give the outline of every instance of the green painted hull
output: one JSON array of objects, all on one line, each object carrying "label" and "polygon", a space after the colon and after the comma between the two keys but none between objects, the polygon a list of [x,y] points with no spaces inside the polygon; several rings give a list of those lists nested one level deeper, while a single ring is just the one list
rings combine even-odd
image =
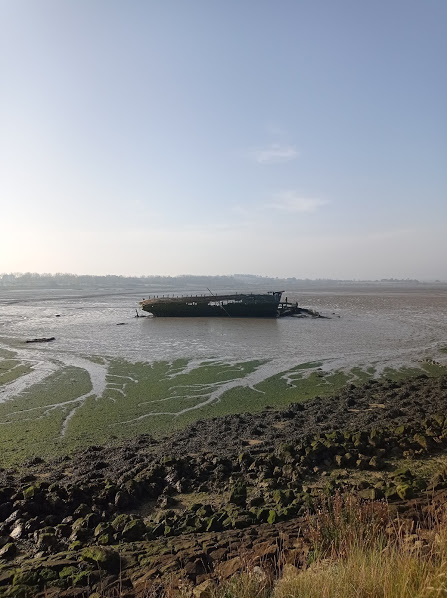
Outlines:
[{"label": "green painted hull", "polygon": [[273,293],[262,295],[242,295],[197,297],[154,299],[141,302],[141,308],[157,317],[217,317],[248,318],[275,318],[278,314],[278,309],[281,293]]}]

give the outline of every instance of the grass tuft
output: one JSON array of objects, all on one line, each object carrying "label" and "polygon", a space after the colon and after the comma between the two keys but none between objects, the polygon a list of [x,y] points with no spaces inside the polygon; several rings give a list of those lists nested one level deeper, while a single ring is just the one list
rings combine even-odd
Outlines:
[{"label": "grass tuft", "polygon": [[447,595],[447,519],[445,510],[433,520],[428,518],[424,526],[416,529],[412,526],[391,518],[386,503],[379,502],[363,503],[353,496],[338,496],[322,500],[315,513],[308,515],[306,527],[303,531],[310,541],[312,555],[307,566],[301,570],[294,567],[286,567],[283,574],[272,587],[268,585],[260,586],[260,579],[245,573],[222,585],[211,598],[317,598],[433,598]]}]

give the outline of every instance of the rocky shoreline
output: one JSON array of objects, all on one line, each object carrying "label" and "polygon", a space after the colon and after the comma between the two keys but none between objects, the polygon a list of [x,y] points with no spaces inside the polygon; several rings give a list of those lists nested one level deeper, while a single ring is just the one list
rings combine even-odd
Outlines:
[{"label": "rocky shoreline", "polygon": [[86,596],[92,592],[133,597],[166,583],[205,587],[209,580],[224,580],[250,563],[304,564],[308,547],[302,523],[324,497],[352,491],[360,501],[387,501],[391,511],[414,520],[438,500],[442,501],[447,482],[447,375],[432,379],[424,374],[406,381],[372,380],[361,386],[350,385],[333,397],[316,399],[281,410],[266,409],[261,413],[235,415],[201,421],[168,438],[156,440],[145,434],[118,446],[93,446],[65,457],[45,462],[37,456],[16,469],[0,469],[0,596]]}]

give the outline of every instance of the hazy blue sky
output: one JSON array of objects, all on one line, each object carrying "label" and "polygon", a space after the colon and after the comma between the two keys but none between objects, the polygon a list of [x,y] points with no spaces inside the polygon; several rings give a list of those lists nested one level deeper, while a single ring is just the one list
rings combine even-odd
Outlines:
[{"label": "hazy blue sky", "polygon": [[203,274],[245,272],[278,276],[349,278],[408,277],[447,279],[447,0],[0,0],[0,272],[16,271],[141,274]]}]

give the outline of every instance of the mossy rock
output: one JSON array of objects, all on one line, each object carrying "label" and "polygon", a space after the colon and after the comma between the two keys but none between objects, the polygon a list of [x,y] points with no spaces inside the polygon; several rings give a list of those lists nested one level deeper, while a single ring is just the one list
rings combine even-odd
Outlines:
[{"label": "mossy rock", "polygon": [[54,533],[41,533],[38,538],[37,547],[40,549],[55,549],[59,547],[59,541]]},{"label": "mossy rock", "polygon": [[355,447],[358,448],[364,445],[368,437],[365,431],[360,431],[355,433],[351,435],[351,440]]},{"label": "mossy rock", "polygon": [[412,481],[412,485],[413,489],[417,492],[424,491],[427,489],[427,481],[421,478],[417,478]]},{"label": "mossy rock", "polygon": [[208,532],[213,531],[219,531],[222,529],[222,525],[220,521],[219,522],[219,517],[215,515],[215,516],[210,517],[206,522],[205,532],[206,531]]},{"label": "mossy rock", "polygon": [[300,509],[301,505],[299,502],[295,502],[285,508],[281,511],[281,519],[286,520],[287,520],[295,516],[296,516]]},{"label": "mossy rock", "polygon": [[71,532],[71,526],[68,524],[57,524],[55,527],[55,534],[60,538],[66,538],[70,536]]},{"label": "mossy rock", "polygon": [[265,501],[263,495],[261,494],[257,494],[252,496],[251,496],[249,500],[248,501],[248,505],[251,507],[257,507],[263,505]]},{"label": "mossy rock", "polygon": [[275,490],[273,493],[273,498],[274,502],[278,504],[281,507],[287,507],[291,503],[292,503],[295,498],[295,494],[293,490],[287,489],[289,490]]},{"label": "mossy rock", "polygon": [[385,492],[387,486],[383,480],[379,480],[374,486],[377,490],[381,491],[382,493]]},{"label": "mossy rock", "polygon": [[114,536],[108,532],[97,537],[97,544],[105,546],[111,544],[114,542]]},{"label": "mossy rock", "polygon": [[291,464],[285,464],[282,468],[282,476],[286,478],[287,479],[291,479],[293,476],[295,469],[293,465]]},{"label": "mossy rock", "polygon": [[211,516],[213,512],[213,507],[209,504],[203,504],[205,505],[201,505],[201,507],[196,510],[196,515],[200,517],[207,517]]},{"label": "mossy rock", "polygon": [[245,505],[247,497],[247,489],[246,484],[242,482],[237,482],[233,487],[230,492],[229,501],[231,504],[240,505]]},{"label": "mossy rock", "polygon": [[293,457],[295,453],[293,445],[289,443],[284,443],[279,446],[278,453],[281,457]]},{"label": "mossy rock", "polygon": [[44,585],[48,585],[48,583],[54,581],[58,579],[60,574],[58,575],[57,571],[48,567],[44,567],[46,568],[42,568],[39,572],[39,582]]},{"label": "mossy rock", "polygon": [[128,522],[122,531],[122,535],[123,539],[130,541],[134,541],[141,540],[143,536],[146,532],[146,526],[142,519],[135,519]]},{"label": "mossy rock", "polygon": [[413,438],[415,442],[425,450],[429,450],[429,440],[425,435],[418,433],[416,433]]},{"label": "mossy rock", "polygon": [[334,460],[337,467],[341,468],[347,465],[346,459],[344,455],[337,454],[336,456],[335,454]]},{"label": "mossy rock", "polygon": [[390,486],[385,489],[384,494],[385,498],[389,500],[394,500],[398,498],[398,494],[395,486]]},{"label": "mossy rock", "polygon": [[162,536],[164,532],[165,524],[162,522],[158,522],[160,523],[152,524],[147,526],[147,531],[146,536],[150,539],[156,538]]},{"label": "mossy rock", "polygon": [[73,522],[72,527],[73,532],[74,532],[84,527],[84,517],[79,517]]},{"label": "mossy rock", "polygon": [[410,480],[414,478],[414,476],[411,471],[407,468],[399,468],[389,474],[389,477],[396,480],[396,479],[403,480]]},{"label": "mossy rock", "polygon": [[326,433],[325,432],[325,436],[326,440],[337,443],[342,441],[343,439],[343,437],[340,432],[336,431],[332,431],[334,432]]},{"label": "mossy rock", "polygon": [[118,552],[110,548],[107,548],[95,546],[91,546],[83,549],[80,558],[88,563],[95,565],[102,569],[112,572],[119,572],[120,558]]},{"label": "mossy rock", "polygon": [[37,491],[38,488],[36,486],[32,485],[33,486],[30,486],[24,490],[23,491],[23,498],[26,500],[32,499],[35,495]]},{"label": "mossy rock", "polygon": [[[309,454],[310,453],[312,452],[315,456],[317,456],[326,452],[327,448],[326,446],[320,438],[318,438],[311,442]],[[306,452],[307,454],[307,450],[306,448]]]},{"label": "mossy rock", "polygon": [[74,576],[72,582],[74,587],[75,586],[85,586],[89,585],[89,584],[91,573],[90,571],[81,571]]},{"label": "mossy rock", "polygon": [[439,413],[436,413],[432,415],[433,420],[438,424],[441,429],[445,426],[446,420],[445,416],[443,414]]},{"label": "mossy rock", "polygon": [[100,520],[99,514],[91,512],[84,517],[83,525],[81,526],[90,529],[94,529],[98,524]]},{"label": "mossy rock", "polygon": [[266,508],[262,508],[258,510],[256,514],[256,517],[259,522],[267,522],[270,512],[270,510]]},{"label": "mossy rock", "polygon": [[[168,510],[161,510],[157,515],[155,519],[156,522],[159,523],[168,522],[172,522],[176,516],[176,515],[175,511],[171,509],[166,509]],[[131,521],[133,517],[127,516],[127,521]],[[114,524],[115,522],[118,518],[116,518],[112,524],[115,528]]]},{"label": "mossy rock", "polygon": [[238,462],[239,464],[245,466],[243,467],[248,467],[252,464],[253,460],[252,456],[245,452],[242,453],[238,455]]},{"label": "mossy rock", "polygon": [[82,542],[86,540],[91,536],[92,530],[86,527],[82,526],[83,519],[79,519],[74,523],[72,528],[73,530],[70,536],[70,541],[80,541]]},{"label": "mossy rock", "polygon": [[403,500],[407,499],[412,498],[413,494],[413,490],[411,485],[408,483],[397,484],[396,489],[397,495]]},{"label": "mossy rock", "polygon": [[382,433],[380,430],[374,429],[370,431],[369,438],[368,437],[369,444],[370,444],[374,447],[378,447],[382,445],[383,443],[383,438]]},{"label": "mossy rock", "polygon": [[35,586],[38,582],[38,572],[34,570],[25,570],[19,569],[15,574],[12,582],[13,586],[19,585],[22,586]]},{"label": "mossy rock", "polygon": [[0,549],[0,560],[7,560],[12,558],[16,555],[17,549],[16,545],[12,542],[10,542],[6,544]]},{"label": "mossy rock", "polygon": [[109,481],[107,481],[104,487],[100,492],[100,497],[105,499],[112,500],[112,499],[115,495],[117,491],[117,488],[115,484]]},{"label": "mossy rock", "polygon": [[267,523],[272,524],[274,524],[278,519],[278,513],[274,510],[269,510],[268,518],[267,519]]},{"label": "mossy rock", "polygon": [[344,455],[344,466],[349,466],[354,464],[355,460],[354,455],[350,452],[346,452]]},{"label": "mossy rock", "polygon": [[376,488],[372,487],[373,488],[366,488],[358,492],[358,496],[362,499],[367,500],[377,500],[378,498],[378,491]]},{"label": "mossy rock", "polygon": [[376,456],[374,456],[370,459],[368,464],[371,469],[378,470],[383,468],[383,461],[380,457]]},{"label": "mossy rock", "polygon": [[9,588],[8,588],[6,592],[3,596],[14,598],[31,598],[37,594],[39,590],[38,586],[29,586],[21,584],[18,584]]},{"label": "mossy rock", "polygon": [[94,536],[97,537],[103,534],[110,533],[114,532],[113,531],[111,524],[103,522],[100,522],[96,527],[94,531]]},{"label": "mossy rock", "polygon": [[113,520],[111,524],[115,531],[122,532],[127,524],[131,521],[132,521],[132,517],[126,514],[120,514]]},{"label": "mossy rock", "polygon": [[369,464],[369,460],[365,457],[359,457],[356,461],[356,467],[361,470],[363,470],[368,469]]},{"label": "mossy rock", "polygon": [[62,579],[70,579],[79,572],[77,568],[73,566],[65,566],[59,573],[59,578]]},{"label": "mossy rock", "polygon": [[232,523],[232,527],[236,529],[242,529],[246,527],[247,527],[253,523],[253,517],[252,513],[251,513],[247,511],[239,513],[237,516],[236,515],[233,519]]},{"label": "mossy rock", "polygon": [[74,515],[81,519],[87,515],[90,511],[90,507],[86,504],[85,503],[81,503],[74,511]]}]

